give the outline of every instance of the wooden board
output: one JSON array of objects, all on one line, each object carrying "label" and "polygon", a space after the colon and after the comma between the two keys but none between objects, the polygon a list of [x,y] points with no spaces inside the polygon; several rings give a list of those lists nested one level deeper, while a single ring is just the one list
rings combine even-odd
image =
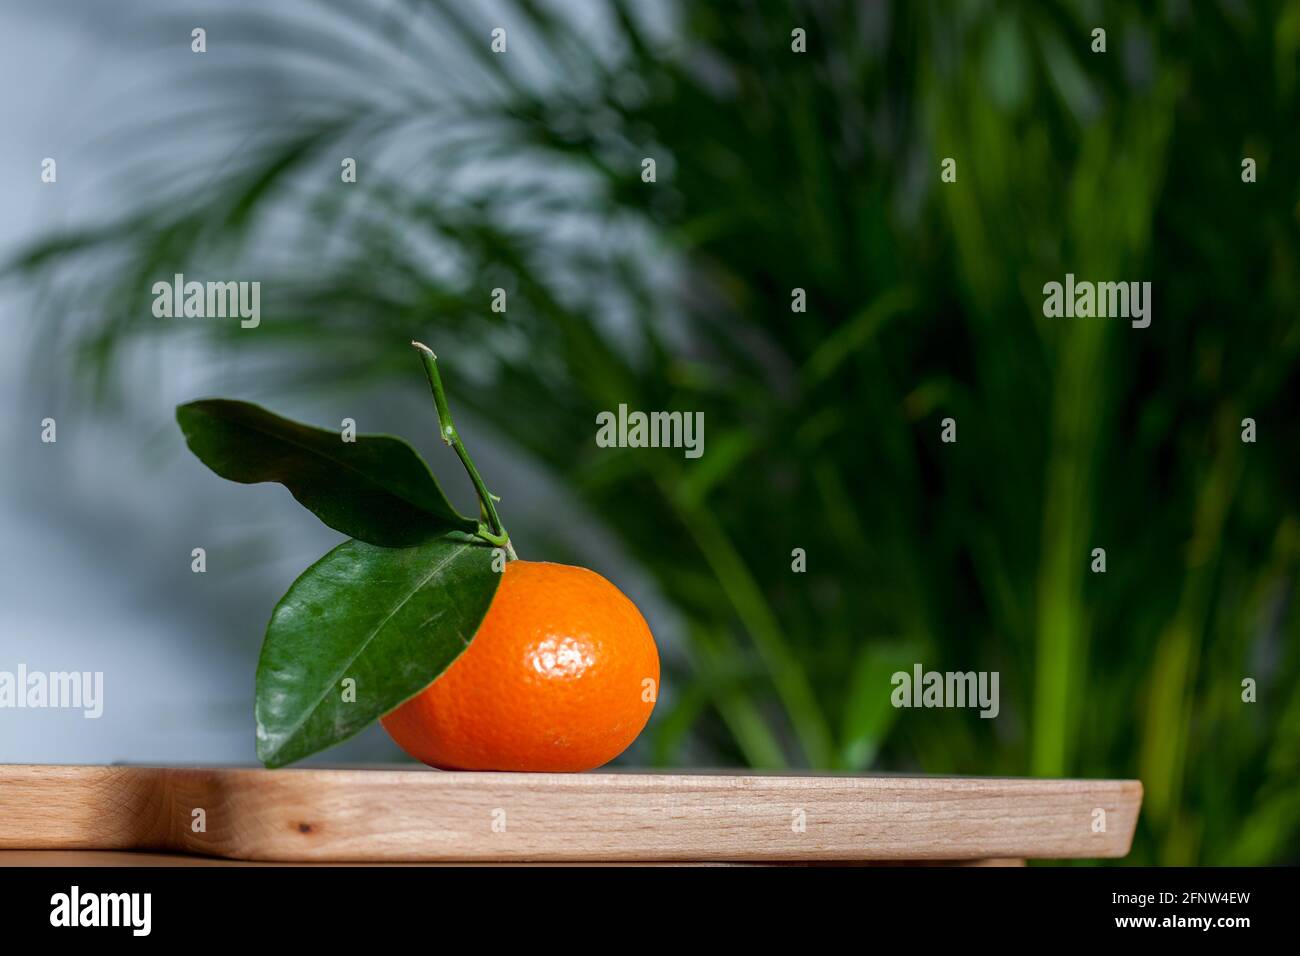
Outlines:
[{"label": "wooden board", "polygon": [[1130,846],[1143,794],[1140,782],[1121,780],[615,773],[559,774],[460,773],[419,770],[183,768],[0,765],[0,850],[144,850],[262,861],[353,862],[902,861],[1121,857]]},{"label": "wooden board", "polygon": [[489,867],[515,866],[542,868],[598,867],[603,868],[645,867],[656,868],[715,868],[829,866],[860,868],[877,867],[1023,867],[1026,861],[1017,859],[992,859],[944,861],[840,861],[833,863],[822,861],[726,861],[591,861],[579,862],[557,861],[463,861],[338,862],[248,861],[196,855],[143,851],[61,850],[0,850],[0,867],[48,867],[81,868],[144,867],[295,868],[366,867],[392,868]]}]

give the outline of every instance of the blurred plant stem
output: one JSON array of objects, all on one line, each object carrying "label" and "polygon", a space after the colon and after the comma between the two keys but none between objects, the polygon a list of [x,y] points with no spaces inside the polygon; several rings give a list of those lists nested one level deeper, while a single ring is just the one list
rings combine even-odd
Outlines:
[{"label": "blurred plant stem", "polygon": [[[1217,448],[1199,488],[1192,538],[1186,546],[1186,574],[1178,607],[1170,624],[1157,645],[1141,749],[1141,771],[1146,793],[1146,810],[1155,826],[1172,830],[1187,827],[1191,821],[1180,820],[1180,806],[1189,736],[1198,722],[1195,692],[1200,651],[1205,641],[1205,622],[1211,620],[1214,578],[1218,570],[1223,530],[1239,482],[1241,442],[1237,433],[1237,416],[1226,407],[1219,415],[1212,439]],[[1167,865],[1192,865],[1195,861],[1194,848],[1189,841],[1169,840],[1165,845],[1162,862]]]},{"label": "blurred plant stem", "polygon": [[681,499],[676,493],[680,481],[663,478],[661,470],[660,487],[665,497],[673,506],[718,580],[723,592],[753,640],[782,701],[807,760],[814,766],[834,768],[838,762],[829,728],[799,660],[791,651],[780,625],[740,554],[709,510],[699,504]]}]

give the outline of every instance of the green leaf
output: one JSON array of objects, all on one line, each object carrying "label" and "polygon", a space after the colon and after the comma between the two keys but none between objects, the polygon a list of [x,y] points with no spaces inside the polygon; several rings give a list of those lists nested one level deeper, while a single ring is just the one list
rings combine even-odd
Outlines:
[{"label": "green leaf", "polygon": [[901,670],[906,670],[917,657],[919,650],[911,644],[883,643],[873,637],[864,643],[855,660],[844,710],[842,757],[845,768],[862,771],[871,765],[898,713],[892,705],[892,675]]},{"label": "green leaf", "polygon": [[478,523],[459,514],[448,501],[426,464],[407,442],[388,435],[361,435],[353,442],[342,442],[340,433],[312,427],[288,420],[250,403],[226,400],[204,400],[178,406],[176,416],[191,451],[220,477],[245,484],[272,481],[284,484],[298,501],[330,527],[363,541],[386,547],[404,547],[453,531],[474,532]]},{"label": "green leaf", "polygon": [[270,620],[257,671],[256,690],[257,753],[268,767],[282,766],[341,742],[427,687],[468,647],[490,605],[502,575],[493,569],[493,548],[466,535],[455,533],[412,547],[391,550],[354,540],[338,546],[302,574],[279,602]]}]

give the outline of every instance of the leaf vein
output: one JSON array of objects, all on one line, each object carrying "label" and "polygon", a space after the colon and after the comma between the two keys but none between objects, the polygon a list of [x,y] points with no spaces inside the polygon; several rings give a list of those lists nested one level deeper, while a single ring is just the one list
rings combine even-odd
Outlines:
[{"label": "leaf vein", "polygon": [[[328,463],[340,466],[362,479],[363,483],[400,499],[434,517],[445,517],[421,502],[415,500],[403,491],[371,475],[344,459],[279,432],[273,431],[248,420],[222,419],[225,423],[287,444],[310,454]],[[469,521],[447,502],[452,517],[465,523]],[[424,471],[440,495],[446,498],[425,464]],[[384,436],[367,436],[373,440]],[[285,483],[282,479],[276,478],[277,483]]]},{"label": "leaf vein", "polygon": [[[468,545],[454,551],[436,565],[419,581],[415,584],[376,626],[372,629],[349,657],[325,684],[321,693],[311,706],[305,710],[301,718],[283,733],[281,739],[286,743],[292,739],[318,710],[335,685],[355,662],[374,638],[411,599],[417,593],[426,586],[431,579],[450,563],[468,551]],[[457,628],[457,633],[468,647],[468,643]]]}]

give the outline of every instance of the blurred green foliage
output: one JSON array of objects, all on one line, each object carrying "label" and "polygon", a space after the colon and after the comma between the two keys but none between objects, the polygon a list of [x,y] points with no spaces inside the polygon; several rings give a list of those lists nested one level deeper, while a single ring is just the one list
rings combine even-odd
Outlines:
[{"label": "blurred green foliage", "polygon": [[[653,761],[845,770],[1140,777],[1147,793],[1132,862],[1246,864],[1295,860],[1300,849],[1300,511],[1297,260],[1300,253],[1299,3],[812,2],[550,5],[514,0],[492,15],[450,0],[375,5],[316,0],[314,10],[212,18],[209,54],[192,68],[188,116],[239,130],[217,162],[173,165],[117,222],[48,238],[14,265],[27,274],[60,275],[45,306],[106,394],[125,340],[161,329],[149,312],[151,282],[171,276],[262,278],[264,323],[253,335],[230,323],[198,323],[229,348],[287,355],[304,379],[413,381],[408,339],[426,336],[476,387],[453,386],[454,396],[582,497],[681,612],[687,658],[668,660],[667,692],[651,728]],[[982,721],[973,710],[895,711],[888,675],[919,660],[929,669],[1000,671],[1002,715]],[[705,411],[706,454],[595,448],[595,414],[618,407]],[[1042,318],[1042,285],[1072,272],[1088,280],[1151,280],[1154,322]],[[358,183],[339,185],[339,157],[358,157]],[[233,44],[247,54],[236,71],[211,63]],[[490,52],[489,31],[506,25],[509,53]],[[957,159],[957,183],[940,183],[941,158]],[[494,287],[509,292],[506,315],[488,309]],[[791,53],[791,28],[807,30],[807,54]],[[1092,548],[1106,548],[1108,572],[1090,573]],[[944,417],[957,420],[958,443],[939,442]],[[1239,440],[1245,416],[1258,420],[1258,443]],[[1242,183],[1240,162],[1257,159],[1258,183]],[[1242,678],[1258,681],[1258,702],[1242,703]],[[640,180],[645,156],[657,158],[657,183]],[[792,549],[806,549],[807,573],[791,573]],[[791,312],[792,289],[806,289],[807,313]],[[1090,51],[1096,26],[1107,29],[1107,52]]]}]

